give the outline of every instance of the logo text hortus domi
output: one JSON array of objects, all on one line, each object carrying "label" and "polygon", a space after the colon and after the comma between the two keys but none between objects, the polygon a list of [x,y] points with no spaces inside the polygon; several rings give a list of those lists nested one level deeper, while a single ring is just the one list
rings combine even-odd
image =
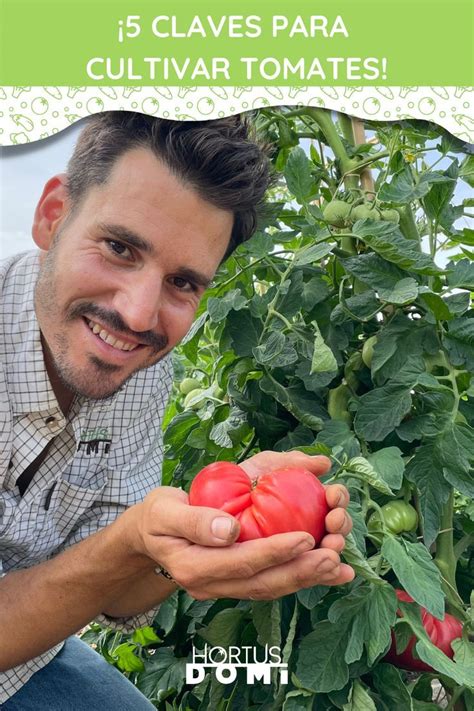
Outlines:
[{"label": "logo text hortus domi", "polygon": [[226,648],[218,646],[212,647],[206,644],[204,650],[193,649],[193,662],[186,664],[186,684],[197,684],[203,681],[207,670],[214,670],[218,682],[225,684],[233,683],[237,677],[237,670],[243,667],[246,671],[246,679],[248,684],[252,684],[260,680],[265,684],[271,684],[272,670],[278,669],[281,684],[288,684],[288,664],[282,661],[282,655],[279,647],[266,645],[258,650],[250,646],[237,647],[233,646]]}]

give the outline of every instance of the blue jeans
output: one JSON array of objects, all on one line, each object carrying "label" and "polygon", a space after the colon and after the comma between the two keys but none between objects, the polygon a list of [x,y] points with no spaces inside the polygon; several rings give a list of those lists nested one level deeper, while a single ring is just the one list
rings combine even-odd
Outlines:
[{"label": "blue jeans", "polygon": [[157,709],[137,688],[115,668],[106,662],[104,658],[76,636],[71,636],[66,641],[64,646],[52,661],[33,675],[23,687],[1,706],[2,711],[148,711]]}]

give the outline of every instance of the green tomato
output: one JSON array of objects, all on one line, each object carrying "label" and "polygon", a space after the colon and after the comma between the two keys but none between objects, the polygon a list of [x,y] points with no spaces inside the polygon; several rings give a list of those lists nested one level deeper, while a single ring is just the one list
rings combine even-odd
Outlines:
[{"label": "green tomato", "polygon": [[189,409],[198,410],[204,402],[205,397],[199,398],[197,397],[206,391],[202,388],[197,388],[190,391],[186,396],[184,401],[184,405],[185,409]]},{"label": "green tomato", "polygon": [[324,208],[323,213],[324,220],[333,226],[341,228],[345,226],[345,223],[349,215],[351,209],[349,204],[340,200],[333,200]]},{"label": "green tomato", "polygon": [[350,391],[346,384],[341,384],[335,388],[329,390],[327,406],[328,412],[332,420],[341,421],[345,422],[350,426],[352,422],[352,418],[347,408],[351,395]]},{"label": "green tomato", "polygon": [[400,216],[397,210],[393,209],[390,209],[386,210],[382,210],[381,214],[382,220],[383,220],[394,223],[394,224],[398,224],[400,220]]},{"label": "green tomato", "polygon": [[[396,500],[388,503],[381,507],[384,523],[387,530],[393,534],[398,534],[412,531],[416,528],[418,521],[418,516],[416,511],[412,505],[402,500]],[[380,522],[380,516],[377,510],[370,517],[367,525],[369,532],[380,532],[382,529]]]},{"label": "green tomato", "polygon": [[374,208],[370,203],[364,203],[366,204],[359,205],[353,208],[351,212],[351,220],[355,221],[364,219],[381,220],[379,211]]},{"label": "green tomato", "polygon": [[377,336],[374,335],[367,339],[363,345],[362,354],[362,359],[365,365],[370,369],[372,364],[373,354],[374,347],[377,342]]},{"label": "green tomato", "polygon": [[179,388],[180,392],[184,395],[186,395],[191,392],[191,391],[201,387],[201,383],[198,379],[194,378],[184,378],[182,382],[180,383]]}]

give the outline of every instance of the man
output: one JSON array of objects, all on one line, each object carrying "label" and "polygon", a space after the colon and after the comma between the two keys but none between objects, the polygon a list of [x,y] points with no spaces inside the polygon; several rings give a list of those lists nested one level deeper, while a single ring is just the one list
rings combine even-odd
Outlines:
[{"label": "man", "polygon": [[[180,585],[196,598],[272,599],[315,584],[334,585],[352,580],[353,570],[338,559],[351,524],[344,510],[349,498],[342,486],[328,487],[327,535],[318,551],[311,536],[301,531],[235,545],[239,525],[233,517],[213,509],[190,507],[182,490],[159,486],[162,455],[160,433],[162,416],[171,385],[170,352],[190,328],[200,299],[221,261],[255,230],[256,216],[269,181],[267,157],[248,135],[248,124],[237,117],[206,123],[175,123],[120,111],[91,117],[82,133],[65,173],[48,180],[35,212],[32,233],[39,250],[6,260],[0,267],[2,343],[0,349],[0,572],[0,700],[6,710],[23,709],[152,708],[148,701],[121,675],[73,634],[93,619],[126,631],[151,622],[157,606]],[[329,469],[328,458],[264,452],[242,464],[251,477],[265,469],[302,464],[318,475]]]}]

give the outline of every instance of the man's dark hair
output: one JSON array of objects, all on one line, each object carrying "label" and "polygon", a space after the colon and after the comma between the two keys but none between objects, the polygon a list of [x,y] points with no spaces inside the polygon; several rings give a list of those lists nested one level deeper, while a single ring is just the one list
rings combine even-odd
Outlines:
[{"label": "man's dark hair", "polygon": [[91,116],[80,135],[67,168],[68,187],[73,212],[91,186],[105,183],[117,159],[130,149],[144,147],[150,150],[186,185],[190,186],[204,199],[216,207],[234,213],[234,222],[230,243],[226,256],[255,232],[259,214],[264,202],[265,193],[271,182],[267,149],[258,141],[249,118],[239,115],[211,121],[181,122],[162,119],[134,112],[112,111]]}]

